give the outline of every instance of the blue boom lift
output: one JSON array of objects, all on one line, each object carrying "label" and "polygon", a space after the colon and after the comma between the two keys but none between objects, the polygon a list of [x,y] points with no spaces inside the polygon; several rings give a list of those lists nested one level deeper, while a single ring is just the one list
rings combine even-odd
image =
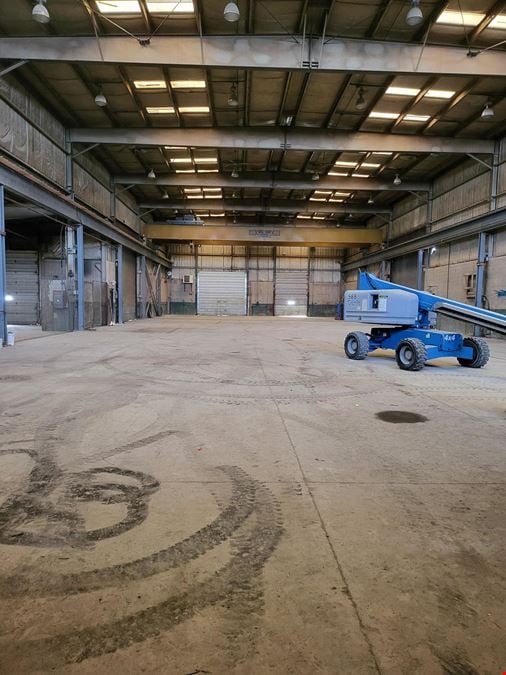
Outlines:
[{"label": "blue boom lift", "polygon": [[486,364],[490,354],[487,342],[481,337],[465,337],[459,333],[438,330],[434,329],[437,314],[473,324],[506,336],[506,316],[483,309],[382,280],[370,273],[360,271],[357,291],[346,291],[344,305],[344,320],[378,325],[367,333],[355,331],[348,334],[344,343],[345,352],[348,358],[355,360],[365,359],[368,354],[377,349],[395,349],[397,365],[404,370],[418,371],[423,368],[427,360],[446,357],[456,357],[461,366],[479,369]]}]

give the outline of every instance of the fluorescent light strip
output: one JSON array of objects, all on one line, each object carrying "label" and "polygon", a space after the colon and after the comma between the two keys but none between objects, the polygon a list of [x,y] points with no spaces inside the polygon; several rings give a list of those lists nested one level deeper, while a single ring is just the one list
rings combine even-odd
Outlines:
[{"label": "fluorescent light strip", "polygon": [[360,168],[377,168],[381,166],[381,164],[377,163],[371,163],[363,162],[360,166]]},{"label": "fluorescent light strip", "polygon": [[147,107],[145,111],[149,114],[175,114],[175,109],[172,107]]},{"label": "fluorescent light strip", "polygon": [[134,80],[134,85],[136,89],[153,90],[162,90],[167,89],[167,85],[165,80]]},{"label": "fluorescent light strip", "polygon": [[179,107],[179,112],[183,114],[188,113],[209,113],[209,107],[207,106],[181,106],[183,107]]},{"label": "fluorescent light strip", "polygon": [[430,89],[425,93],[424,98],[447,99],[452,98],[456,92],[454,91],[446,90]]},{"label": "fluorescent light strip", "polygon": [[353,172],[352,177],[359,178],[369,178],[369,175],[366,174],[354,173]]},{"label": "fluorescent light strip", "polygon": [[203,80],[174,80],[170,82],[172,89],[206,89],[206,82]]},{"label": "fluorescent light strip", "polygon": [[395,86],[387,87],[386,94],[391,95],[406,96],[413,97],[420,93],[420,89],[416,88],[399,87]]},{"label": "fluorescent light strip", "polygon": [[169,162],[170,161],[172,163],[179,163],[177,164],[186,163],[191,163],[191,158],[170,158]]},{"label": "fluorescent light strip", "polygon": [[217,158],[213,157],[195,157],[194,160],[195,163],[205,164],[205,163],[209,164],[210,163],[217,163]]},{"label": "fluorescent light strip", "polygon": [[399,115],[398,113],[394,113],[377,111],[373,111],[369,114],[369,118],[381,119],[390,120],[394,120],[398,119]]},{"label": "fluorescent light strip", "polygon": [[340,161],[336,161],[334,165],[334,166],[339,167],[348,167],[352,168],[356,167],[358,162]]},{"label": "fluorescent light strip", "polygon": [[329,176],[348,177],[349,175],[348,173],[338,172],[334,172],[330,171],[328,174]]},{"label": "fluorescent light strip", "polygon": [[414,122],[425,122],[429,120],[431,116],[427,115],[406,114],[403,118],[403,121]]}]

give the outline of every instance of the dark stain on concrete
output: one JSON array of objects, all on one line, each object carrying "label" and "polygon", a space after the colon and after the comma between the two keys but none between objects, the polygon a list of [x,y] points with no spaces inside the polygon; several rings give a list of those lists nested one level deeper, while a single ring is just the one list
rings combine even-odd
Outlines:
[{"label": "dark stain on concrete", "polygon": [[428,418],[420,414],[408,411],[394,410],[388,410],[386,411],[381,411],[375,414],[377,418],[385,422],[396,424],[406,424],[423,423],[428,421]]}]

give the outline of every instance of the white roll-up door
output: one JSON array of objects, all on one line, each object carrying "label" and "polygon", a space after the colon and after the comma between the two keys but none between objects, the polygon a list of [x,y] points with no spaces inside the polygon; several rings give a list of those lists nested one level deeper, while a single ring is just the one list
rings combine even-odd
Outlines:
[{"label": "white roll-up door", "polygon": [[39,323],[39,278],[38,251],[17,251],[7,250],[6,255],[6,295],[13,298],[7,302],[7,321],[11,324],[26,324],[30,325]]},{"label": "white roll-up door", "polygon": [[246,315],[247,289],[246,272],[218,271],[200,271],[198,275],[197,297],[198,301],[198,314],[205,315],[237,315],[242,316]]},{"label": "white roll-up door", "polygon": [[306,271],[286,271],[282,272],[278,271],[276,275],[275,288],[275,315],[280,316],[307,316],[308,282],[308,276]]}]

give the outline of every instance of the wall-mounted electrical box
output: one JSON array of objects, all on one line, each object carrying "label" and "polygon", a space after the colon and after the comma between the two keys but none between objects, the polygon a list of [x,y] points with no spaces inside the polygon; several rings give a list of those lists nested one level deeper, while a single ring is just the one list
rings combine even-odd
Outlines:
[{"label": "wall-mounted electrical box", "polygon": [[193,275],[184,275],[183,278],[183,284],[193,284]]}]

